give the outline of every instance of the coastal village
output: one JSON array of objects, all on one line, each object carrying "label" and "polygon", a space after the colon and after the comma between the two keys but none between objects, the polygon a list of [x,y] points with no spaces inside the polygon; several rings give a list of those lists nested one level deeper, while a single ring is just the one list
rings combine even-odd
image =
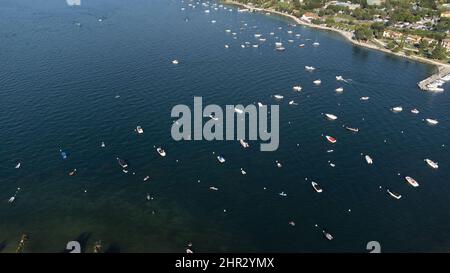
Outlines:
[{"label": "coastal village", "polygon": [[245,5],[245,11],[255,11],[260,10],[271,11],[288,15],[296,18],[299,23],[339,32],[351,40],[355,44],[379,50],[408,58],[430,63],[437,66],[437,73],[418,84],[420,89],[430,91],[444,91],[440,87],[449,76],[450,72],[449,60],[450,52],[450,4],[443,1],[423,0],[357,0],[345,1],[307,0],[238,0],[226,2],[239,3]]}]

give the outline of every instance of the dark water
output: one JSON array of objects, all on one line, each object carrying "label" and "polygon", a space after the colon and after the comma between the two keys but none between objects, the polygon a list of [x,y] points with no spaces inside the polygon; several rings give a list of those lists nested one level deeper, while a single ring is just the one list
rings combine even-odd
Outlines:
[{"label": "dark water", "polygon": [[[296,27],[287,32],[289,22],[282,18],[209,8],[212,13],[204,14],[204,7],[189,8],[187,3],[173,0],[82,0],[82,6],[68,6],[64,0],[1,0],[0,5],[0,199],[0,243],[4,252],[14,251],[22,233],[30,234],[26,252],[61,252],[69,240],[80,239],[89,252],[96,240],[102,240],[105,250],[127,252],[183,252],[187,242],[192,241],[196,251],[342,252],[365,251],[367,241],[380,241],[383,251],[450,251],[449,125],[450,95],[419,92],[416,83],[433,72],[433,67],[352,46],[336,34]],[[237,142],[174,142],[170,135],[172,107],[177,104],[193,105],[193,96],[202,96],[205,104],[225,104],[276,103],[270,95],[279,93],[286,97],[280,104],[280,148],[275,152],[260,152],[258,142],[251,142],[251,148],[244,151]],[[254,33],[260,33],[268,39],[257,48],[240,48],[245,41],[255,42]],[[131,172],[124,175],[114,158],[118,155],[129,160]],[[286,52],[275,52],[271,31],[285,43]],[[334,241],[326,241],[315,223],[334,234]],[[413,189],[402,178],[407,175],[414,177],[421,185]],[[439,162],[439,170],[433,170],[423,162],[424,157]],[[331,134],[339,140],[334,146],[325,142],[322,134]],[[313,192],[310,180],[317,181],[325,191],[320,194]],[[402,193],[402,199],[396,200],[387,195],[386,188]],[[162,159],[155,151],[155,146],[163,146],[169,155]],[[360,128],[360,133],[352,134],[342,128],[344,124]],[[212,152],[223,154],[227,162],[219,166]],[[322,117],[323,112],[337,114],[338,120],[331,122]],[[422,120],[429,117],[439,119],[438,126],[429,126]],[[13,204],[7,202],[18,186],[22,188]],[[374,166],[367,165],[361,153],[374,157]],[[69,151],[69,160],[61,160],[59,148]],[[353,80],[349,83],[336,82],[336,74]],[[403,105],[404,112],[393,114],[389,108]],[[146,132],[139,136],[132,130],[140,124]],[[302,93],[292,93],[292,85],[303,86]],[[305,64],[317,67],[314,73],[304,71]],[[417,116],[408,112],[414,106],[422,112]],[[224,29],[238,32],[236,41]],[[345,92],[337,95],[333,89],[344,86]],[[68,171],[78,169],[77,175],[69,178]],[[299,106],[289,106],[287,102],[294,98]],[[312,80],[322,79],[321,86],[314,86]],[[360,102],[360,96],[370,96],[370,101]],[[276,168],[275,159],[284,163],[282,168]],[[173,59],[181,60],[178,66],[170,64]],[[13,169],[17,162],[22,162],[21,169]],[[329,159],[337,165],[334,169],[328,165]],[[217,186],[220,191],[209,191],[210,186]],[[240,167],[247,171],[246,177],[240,174]],[[312,47],[313,40],[321,43],[319,47]],[[108,146],[104,149],[99,148],[102,140]],[[281,191],[287,192],[287,197],[278,196]],[[148,174],[151,182],[142,182]],[[295,228],[287,223],[295,220]],[[154,199],[146,200],[147,192]]]}]

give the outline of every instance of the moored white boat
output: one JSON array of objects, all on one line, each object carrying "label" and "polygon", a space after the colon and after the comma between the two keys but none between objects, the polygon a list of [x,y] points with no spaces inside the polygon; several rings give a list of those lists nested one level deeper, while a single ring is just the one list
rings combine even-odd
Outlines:
[{"label": "moored white boat", "polygon": [[437,162],[432,161],[432,160],[427,158],[426,160],[425,158],[425,161],[428,165],[434,169],[438,169],[438,167],[439,167]]},{"label": "moored white boat", "polygon": [[119,165],[123,168],[127,168],[128,166],[128,162],[125,160],[118,157],[116,158],[117,160]]},{"label": "moored white boat", "polygon": [[317,193],[321,193],[323,191],[322,188],[318,185],[319,184],[313,181],[312,183],[311,181],[311,184],[314,189]]},{"label": "moored white boat", "polygon": [[396,113],[400,112],[404,109],[400,106],[396,106],[395,108],[394,106],[391,110]]},{"label": "moored white boat", "polygon": [[437,125],[438,123],[439,122],[435,119],[433,119],[427,118],[426,121],[428,124],[433,125]]},{"label": "moored white boat", "polygon": [[337,77],[336,75],[336,80],[340,81],[344,81],[344,78],[342,76],[338,75]]},{"label": "moored white boat", "polygon": [[280,95],[274,95],[274,98],[280,100],[284,98],[284,96]]},{"label": "moored white boat", "polygon": [[297,92],[300,92],[302,89],[302,87],[300,86],[293,86],[293,90]]},{"label": "moored white boat", "polygon": [[319,79],[315,80],[312,82],[316,85],[320,85],[321,84],[321,80]]},{"label": "moored white boat", "polygon": [[411,177],[410,176],[406,176],[405,178],[408,183],[412,186],[414,187],[418,187],[419,185],[417,181]]},{"label": "moored white boat", "polygon": [[247,148],[251,146],[245,141],[246,140],[240,139],[239,141],[241,145],[243,148]]},{"label": "moored white boat", "polygon": [[345,90],[341,87],[337,88],[336,87],[335,91],[341,93],[339,92],[343,92]]},{"label": "moored white boat", "polygon": [[315,67],[311,66],[305,66],[305,69],[309,71],[311,71],[315,70]]},{"label": "moored white boat", "polygon": [[387,190],[388,194],[392,197],[398,200],[399,199],[402,197],[400,194],[393,192],[388,189]]},{"label": "moored white boat", "polygon": [[365,101],[369,100],[371,98],[367,96],[364,96],[360,98],[360,100]]},{"label": "moored white boat", "polygon": [[160,147],[159,146],[156,150],[160,156],[165,157],[166,155],[166,154],[165,150]]},{"label": "moored white boat", "polygon": [[226,161],[224,157],[220,156],[217,156],[217,158],[220,163],[224,163]]},{"label": "moored white boat", "polygon": [[359,128],[354,128],[346,126],[345,129],[346,129],[352,132],[359,132]]},{"label": "moored white boat", "polygon": [[172,60],[172,64],[176,64],[174,65],[179,64],[179,61],[175,59],[176,60]]},{"label": "moored white boat", "polygon": [[135,129],[138,134],[143,134],[144,132],[142,127],[141,126],[137,126],[136,129]]},{"label": "moored white boat", "polygon": [[337,141],[334,137],[326,135],[325,137],[327,140],[329,142],[333,144],[337,142]]},{"label": "moored white boat", "polygon": [[413,109],[411,109],[411,113],[415,114],[419,114],[419,110],[415,108]]},{"label": "moored white boat", "polygon": [[368,165],[369,163],[369,165],[373,164],[373,160],[369,155],[365,155],[365,159]]},{"label": "moored white boat", "polygon": [[337,115],[336,117],[335,115],[326,113],[325,116],[328,118],[326,119],[332,120],[336,120],[337,119]]}]

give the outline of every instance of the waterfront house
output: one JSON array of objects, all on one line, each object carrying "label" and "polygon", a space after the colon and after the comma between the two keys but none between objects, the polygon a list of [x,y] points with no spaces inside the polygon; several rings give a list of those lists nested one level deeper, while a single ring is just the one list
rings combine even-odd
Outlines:
[{"label": "waterfront house", "polygon": [[316,19],[319,19],[320,17],[316,14],[311,12],[307,12],[303,14],[301,18],[302,20],[308,22],[309,24],[312,20]]},{"label": "waterfront house", "polygon": [[391,39],[396,40],[400,40],[403,36],[403,34],[399,32],[390,30],[385,30],[383,33],[383,38]]},{"label": "waterfront house", "polygon": [[445,11],[441,13],[441,18],[450,18],[450,11]]},{"label": "waterfront house", "polygon": [[447,51],[448,53],[450,50],[450,39],[445,39],[443,40],[442,41],[442,45]]}]

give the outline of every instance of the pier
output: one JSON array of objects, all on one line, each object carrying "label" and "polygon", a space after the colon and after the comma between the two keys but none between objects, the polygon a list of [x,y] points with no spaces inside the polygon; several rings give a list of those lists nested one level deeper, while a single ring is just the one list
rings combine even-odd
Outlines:
[{"label": "pier", "polygon": [[428,91],[443,91],[443,88],[439,88],[442,84],[442,82],[448,80],[446,78],[450,77],[450,67],[446,66],[439,66],[438,68],[438,72],[425,79],[418,83],[418,85],[421,90]]}]

